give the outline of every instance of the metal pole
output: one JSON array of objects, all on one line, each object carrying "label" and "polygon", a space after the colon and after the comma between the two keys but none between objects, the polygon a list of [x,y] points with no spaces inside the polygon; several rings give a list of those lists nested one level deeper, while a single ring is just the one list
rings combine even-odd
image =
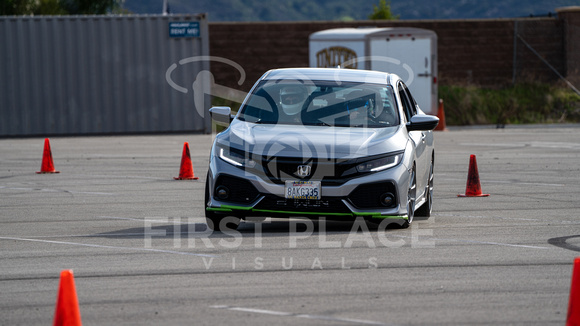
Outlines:
[{"label": "metal pole", "polygon": [[518,20],[514,20],[514,31],[513,58],[513,69],[512,84],[514,84],[514,86],[516,81],[517,65],[517,45],[518,25]]}]

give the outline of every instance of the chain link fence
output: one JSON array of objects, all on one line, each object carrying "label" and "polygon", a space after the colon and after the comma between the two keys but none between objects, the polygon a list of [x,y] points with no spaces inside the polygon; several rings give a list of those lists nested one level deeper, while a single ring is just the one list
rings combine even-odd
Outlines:
[{"label": "chain link fence", "polygon": [[[575,26],[566,25],[560,20],[532,19],[514,20],[514,29],[513,84],[524,82],[534,82],[551,83],[556,82],[564,84],[580,96],[580,92],[574,83],[579,79],[573,77],[577,75],[578,71],[570,71],[567,54],[572,46],[572,53],[580,53],[580,43],[566,40],[567,29],[572,29],[574,34],[580,36],[580,28]],[[571,79],[566,78],[567,74],[571,76]]]}]

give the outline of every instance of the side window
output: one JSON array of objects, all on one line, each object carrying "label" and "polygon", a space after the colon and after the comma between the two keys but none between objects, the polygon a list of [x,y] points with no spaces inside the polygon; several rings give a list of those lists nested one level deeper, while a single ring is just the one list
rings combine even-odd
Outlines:
[{"label": "side window", "polygon": [[408,96],[407,95],[407,90],[405,85],[401,82],[397,85],[397,90],[399,94],[403,107],[405,115],[407,122],[411,120],[410,119],[414,114],[414,109]]},{"label": "side window", "polygon": [[410,92],[408,88],[405,86],[404,88],[407,95],[409,99],[410,103],[412,107],[413,115],[417,114],[417,104]]}]

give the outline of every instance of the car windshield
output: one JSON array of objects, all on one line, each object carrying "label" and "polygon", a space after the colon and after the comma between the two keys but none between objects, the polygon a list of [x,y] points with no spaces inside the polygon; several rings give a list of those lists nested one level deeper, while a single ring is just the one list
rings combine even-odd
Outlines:
[{"label": "car windshield", "polygon": [[240,110],[239,120],[248,122],[266,124],[285,124],[372,128],[379,128],[392,126],[400,124],[398,113],[391,86],[385,85],[332,81],[310,81],[306,82],[293,80],[266,80],[259,83],[245,104]]}]

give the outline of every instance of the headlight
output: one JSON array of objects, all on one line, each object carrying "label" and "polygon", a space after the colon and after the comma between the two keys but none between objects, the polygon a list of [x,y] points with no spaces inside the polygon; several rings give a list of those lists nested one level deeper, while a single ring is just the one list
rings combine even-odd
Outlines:
[{"label": "headlight", "polygon": [[402,161],[403,153],[398,154],[384,157],[362,163],[356,166],[356,168],[359,173],[370,172],[376,172],[384,170],[393,167],[397,165]]},{"label": "headlight", "polygon": [[218,147],[218,153],[219,157],[224,161],[235,166],[240,167],[246,167],[253,168],[256,163],[249,156],[249,154],[243,151],[231,148],[232,147]]}]

